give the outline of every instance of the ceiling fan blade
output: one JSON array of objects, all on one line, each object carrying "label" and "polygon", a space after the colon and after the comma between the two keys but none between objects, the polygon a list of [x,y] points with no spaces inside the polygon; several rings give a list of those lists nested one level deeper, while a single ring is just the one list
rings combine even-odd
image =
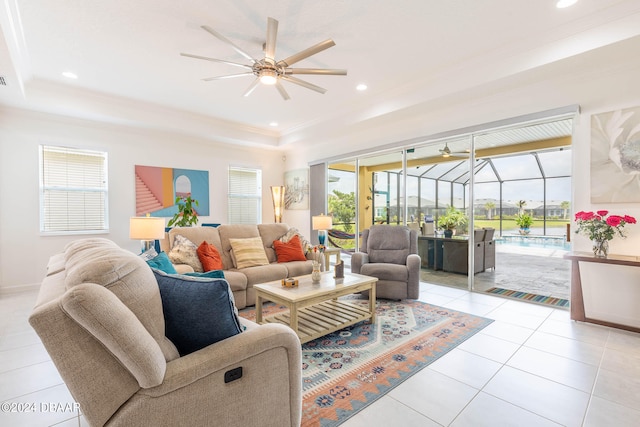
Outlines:
[{"label": "ceiling fan blade", "polygon": [[289,95],[288,94],[280,82],[278,80],[275,85],[280,94],[285,101],[290,99]]},{"label": "ceiling fan blade", "polygon": [[248,73],[244,73],[228,75],[213,77],[205,78],[201,80],[205,81],[209,81],[226,79],[238,77],[242,77],[250,75],[254,75],[253,72],[246,72]]},{"label": "ceiling fan blade", "polygon": [[331,38],[326,40],[306,49],[278,62],[278,65],[281,66],[287,67],[308,57],[318,53],[335,45],[335,43]]},{"label": "ceiling fan blade", "polygon": [[259,84],[260,83],[260,79],[258,78],[256,78],[248,88],[243,95],[244,97],[248,97],[255,89]]},{"label": "ceiling fan blade", "polygon": [[283,75],[281,78],[282,79],[309,89],[313,90],[322,94],[326,93],[326,89],[294,77],[290,76]]},{"label": "ceiling fan blade", "polygon": [[182,56],[188,57],[205,60],[215,62],[222,63],[239,67],[251,69],[253,68],[249,65],[232,62],[218,59],[207,57],[196,55],[184,53],[179,54]]},{"label": "ceiling fan blade", "polygon": [[286,75],[301,74],[326,75],[347,75],[347,70],[343,69],[326,69],[304,68],[287,68],[283,70]]},{"label": "ceiling fan blade", "polygon": [[275,64],[275,58],[276,44],[278,25],[278,21],[270,17],[268,18],[267,33],[265,47],[265,58],[270,64]]},{"label": "ceiling fan blade", "polygon": [[205,25],[204,24],[201,28],[208,32],[220,40],[228,44],[237,52],[246,58],[250,60],[255,63],[258,61],[239,47],[222,35],[210,27]]}]

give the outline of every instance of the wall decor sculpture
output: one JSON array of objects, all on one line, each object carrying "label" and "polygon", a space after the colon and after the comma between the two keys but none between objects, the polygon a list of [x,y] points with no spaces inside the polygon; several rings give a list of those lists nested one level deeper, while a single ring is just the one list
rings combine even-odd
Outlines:
[{"label": "wall decor sculpture", "polygon": [[636,107],[604,113],[591,115],[591,160],[590,164],[591,184],[591,203],[619,203],[640,202],[640,107]]}]

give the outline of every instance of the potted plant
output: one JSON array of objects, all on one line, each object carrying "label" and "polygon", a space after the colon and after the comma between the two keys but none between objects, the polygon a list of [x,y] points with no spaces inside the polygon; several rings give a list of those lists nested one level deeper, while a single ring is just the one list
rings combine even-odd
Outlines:
[{"label": "potted plant", "polygon": [[191,198],[190,194],[185,197],[178,196],[175,201],[178,206],[178,211],[168,223],[168,227],[176,226],[183,227],[188,227],[197,224],[198,220],[197,212],[195,211],[194,206],[198,206],[199,204],[197,200]]},{"label": "potted plant", "polygon": [[519,232],[523,235],[529,234],[531,225],[532,225],[533,221],[533,217],[529,214],[525,212],[525,213],[518,214],[515,219],[516,224],[520,227]]},{"label": "potted plant", "polygon": [[445,213],[438,218],[438,227],[444,230],[444,236],[448,238],[452,237],[455,228],[466,223],[467,220],[465,214],[452,206],[450,206]]}]

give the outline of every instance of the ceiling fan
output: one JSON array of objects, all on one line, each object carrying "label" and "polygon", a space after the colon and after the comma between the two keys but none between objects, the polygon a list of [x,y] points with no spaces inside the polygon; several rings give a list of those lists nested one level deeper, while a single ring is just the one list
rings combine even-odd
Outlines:
[{"label": "ceiling fan", "polygon": [[348,70],[340,69],[292,68],[290,66],[300,61],[335,45],[333,39],[328,39],[279,61],[275,60],[276,43],[278,24],[276,19],[269,17],[267,23],[266,41],[263,46],[264,52],[264,58],[256,59],[219,33],[207,25],[201,27],[215,37],[231,46],[234,50],[250,61],[251,65],[244,64],[192,54],[181,53],[182,56],[216,62],[243,68],[248,71],[241,73],[214,77],[204,78],[205,81],[219,80],[253,75],[257,77],[244,93],[245,97],[250,95],[260,83],[275,86],[284,100],[291,99],[280,81],[290,82],[315,91],[324,94],[327,90],[293,76],[302,74],[313,75],[346,75]]},{"label": "ceiling fan", "polygon": [[451,150],[448,146],[448,143],[445,143],[445,147],[443,149],[439,149],[439,150],[442,155],[442,157],[469,157],[470,155],[470,151],[455,152]]}]

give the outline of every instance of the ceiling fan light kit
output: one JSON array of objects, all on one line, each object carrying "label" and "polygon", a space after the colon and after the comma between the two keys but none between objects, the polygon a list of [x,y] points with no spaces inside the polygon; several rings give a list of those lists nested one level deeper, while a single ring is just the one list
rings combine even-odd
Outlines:
[{"label": "ceiling fan light kit", "polygon": [[209,26],[202,26],[203,29],[231,47],[245,58],[251,61],[250,65],[185,53],[181,53],[182,56],[226,64],[243,68],[247,71],[242,73],[213,77],[202,79],[206,81],[219,80],[254,75],[255,79],[243,95],[248,97],[260,83],[267,85],[274,85],[284,100],[291,99],[280,82],[284,81],[298,85],[322,94],[326,93],[326,89],[292,76],[297,74],[316,75],[347,75],[347,70],[339,69],[293,68],[289,66],[336,45],[334,41],[330,39],[326,40],[277,62],[275,56],[278,22],[273,18],[269,17],[267,21],[267,30],[266,41],[263,46],[265,55],[263,59],[256,59]]}]

